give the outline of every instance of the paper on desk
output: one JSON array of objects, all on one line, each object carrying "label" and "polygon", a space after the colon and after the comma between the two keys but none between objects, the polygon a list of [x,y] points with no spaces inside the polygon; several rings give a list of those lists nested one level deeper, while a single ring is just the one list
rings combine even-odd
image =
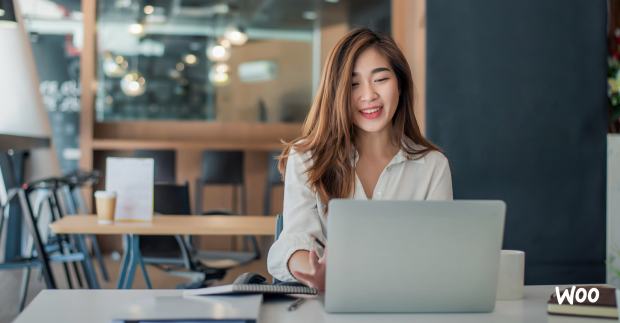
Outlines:
[{"label": "paper on desk", "polygon": [[151,221],[153,213],[154,161],[152,158],[124,158],[110,157],[106,159],[106,190],[117,192],[117,198],[115,212],[115,220],[126,220]]}]

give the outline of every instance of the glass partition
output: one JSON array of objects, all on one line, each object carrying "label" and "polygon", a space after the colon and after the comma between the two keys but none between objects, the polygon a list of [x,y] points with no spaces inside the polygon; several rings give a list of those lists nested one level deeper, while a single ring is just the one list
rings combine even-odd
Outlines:
[{"label": "glass partition", "polygon": [[[331,44],[326,45],[326,38],[336,39],[349,29],[358,26],[367,26],[386,33],[390,32],[390,1],[311,0],[98,0],[97,5],[97,42],[95,111],[97,123],[132,120],[184,120],[234,122],[302,122],[309,108],[313,92],[317,85],[322,63]],[[41,90],[53,120],[72,119],[53,129],[72,135],[78,133],[80,100],[79,77],[79,56],[81,52],[83,23],[80,0],[19,0],[30,32],[41,78]],[[63,154],[73,158],[79,157],[76,150],[67,150]],[[48,79],[48,70],[56,75]],[[69,147],[78,147],[76,140]]]},{"label": "glass partition", "polygon": [[389,1],[285,1],[253,1],[161,0],[155,1],[113,0],[98,2],[97,24],[98,40],[98,81],[96,101],[96,121],[135,120],[186,120],[262,122],[299,122],[303,120],[311,103],[313,87],[318,83],[321,31],[326,26],[336,24],[363,24],[370,21],[389,26]]},{"label": "glass partition", "polygon": [[80,103],[80,55],[82,44],[82,21],[81,2],[77,0],[18,0],[20,11],[24,19],[25,27],[29,34],[40,83],[40,90],[44,105],[49,114],[54,146],[63,172],[67,172],[77,169],[80,154],[78,146],[79,137]]}]

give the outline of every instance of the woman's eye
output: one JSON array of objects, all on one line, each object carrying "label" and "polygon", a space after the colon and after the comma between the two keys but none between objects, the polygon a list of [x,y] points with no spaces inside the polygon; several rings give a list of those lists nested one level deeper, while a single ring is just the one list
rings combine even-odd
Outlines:
[{"label": "woman's eye", "polygon": [[359,84],[360,83],[352,83],[352,87],[357,87]]},{"label": "woman's eye", "polygon": [[376,83],[377,81],[377,83],[385,81],[389,79],[390,78],[385,77],[387,78],[383,78],[375,80]]}]

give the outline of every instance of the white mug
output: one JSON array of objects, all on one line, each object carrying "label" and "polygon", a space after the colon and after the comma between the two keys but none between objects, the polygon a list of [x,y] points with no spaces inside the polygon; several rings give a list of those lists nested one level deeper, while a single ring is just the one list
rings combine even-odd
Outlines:
[{"label": "white mug", "polygon": [[501,250],[499,267],[497,291],[496,298],[498,300],[518,300],[523,298],[524,282],[525,252],[517,250]]}]

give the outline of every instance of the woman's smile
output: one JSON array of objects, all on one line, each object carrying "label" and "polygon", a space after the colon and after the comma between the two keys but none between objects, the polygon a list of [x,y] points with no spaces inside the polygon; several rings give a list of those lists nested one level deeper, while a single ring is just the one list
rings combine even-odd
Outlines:
[{"label": "woman's smile", "polygon": [[379,106],[375,106],[366,108],[359,110],[359,111],[364,118],[371,120],[376,118],[380,116],[383,111],[383,107],[384,106],[380,105]]}]

